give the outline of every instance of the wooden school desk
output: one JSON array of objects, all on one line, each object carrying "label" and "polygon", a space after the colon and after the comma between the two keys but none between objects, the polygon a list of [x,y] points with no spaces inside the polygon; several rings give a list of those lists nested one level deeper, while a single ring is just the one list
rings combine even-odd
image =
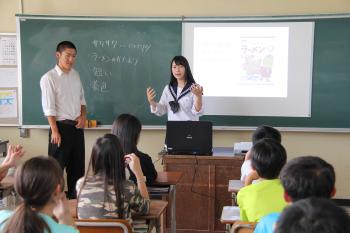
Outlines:
[{"label": "wooden school desk", "polygon": [[[143,219],[149,220],[154,225],[156,229],[156,233],[161,233],[161,216],[164,212],[166,208],[168,203],[166,201],[158,200],[151,200],[150,203],[150,210],[148,214],[146,215],[133,215],[133,219],[138,220],[145,220]],[[77,218],[77,200],[75,199],[71,199],[73,200],[69,200],[69,205],[71,213],[73,217],[73,218]]]},{"label": "wooden school desk", "polygon": [[244,185],[242,181],[240,180],[229,180],[228,188],[228,192],[231,192],[232,200],[232,206],[237,205],[236,201],[237,197],[237,194],[239,190],[243,187],[244,187]]},{"label": "wooden school desk", "polygon": [[231,228],[231,225],[235,223],[236,221],[240,220],[240,211],[238,207],[236,206],[224,206],[222,212],[220,219],[221,223],[224,224],[225,224],[226,232],[227,233],[229,233]]},{"label": "wooden school desk", "polygon": [[151,189],[158,186],[160,187],[169,186],[169,191],[170,213],[170,232],[172,233],[176,233],[176,186],[179,181],[180,181],[182,174],[182,172],[158,172],[158,174],[156,180],[155,180],[150,188]]}]

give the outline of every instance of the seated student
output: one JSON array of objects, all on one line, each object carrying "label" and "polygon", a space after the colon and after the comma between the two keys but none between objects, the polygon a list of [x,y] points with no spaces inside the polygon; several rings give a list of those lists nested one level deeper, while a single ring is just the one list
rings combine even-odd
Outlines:
[{"label": "seated student", "polygon": [[322,198],[311,197],[306,199],[300,200],[294,203],[285,209],[282,213],[276,225],[275,233],[350,233],[350,218],[344,209],[336,205],[333,201],[328,199]]},{"label": "seated student", "polygon": [[4,160],[0,166],[0,181],[4,178],[5,178],[8,172],[8,171],[11,167],[15,167],[17,164],[17,163],[24,154],[24,150],[23,150],[22,146],[18,145],[17,146],[11,145],[8,146],[7,154]]},{"label": "seated student", "polygon": [[[280,177],[284,190],[284,197],[287,202],[295,202],[295,201],[313,196],[315,197],[330,198],[335,195],[335,173],[332,166],[321,158],[313,156],[303,156],[290,160],[281,171]],[[261,219],[257,225],[254,232],[257,233],[273,233],[275,224],[281,213],[271,213]]]},{"label": "seated student", "polygon": [[[49,232],[54,233],[76,233],[80,232],[75,227],[74,221],[70,212],[68,202],[64,193],[64,182],[62,170],[56,160],[50,157],[39,156],[28,160],[15,172],[15,190],[22,200],[22,203],[17,207],[15,211],[5,210],[0,211],[0,216],[1,232],[6,233],[45,233]],[[59,221],[53,220],[53,215]]]},{"label": "seated student", "polygon": [[283,195],[284,191],[279,179],[278,178],[280,171],[286,162],[287,155],[283,146],[275,140],[266,138],[259,141],[253,146],[251,151],[252,155],[252,167],[258,174],[261,180],[260,182],[244,187],[237,193],[237,202],[240,209],[240,217],[242,221],[258,222],[260,218],[270,213],[282,211],[282,210],[287,204],[284,200]]},{"label": "seated student", "polygon": [[[129,154],[134,153],[139,158],[143,174],[145,175],[147,185],[151,185],[157,176],[157,172],[153,164],[150,156],[138,150],[137,145],[139,140],[141,129],[141,122],[135,116],[128,114],[121,114],[113,123],[112,129],[112,133],[117,136],[119,140],[123,150],[125,154]],[[136,184],[137,180],[133,172],[131,171],[128,165],[128,169],[130,173],[130,179]]]},{"label": "seated student", "polygon": [[[138,157],[134,154],[129,154],[125,156],[118,139],[114,134],[107,134],[97,139],[93,147],[90,161],[87,173],[83,178],[79,179],[77,183],[78,203],[77,212],[78,218],[84,219],[113,218],[118,218],[127,219],[131,222],[131,211],[142,214],[148,213],[149,209],[149,197]],[[137,187],[132,181],[126,180],[125,173],[125,168],[127,162],[132,171],[135,175],[137,180]]]},{"label": "seated student", "polygon": [[[262,139],[267,138],[273,139],[280,143],[281,143],[281,136],[280,132],[276,129],[270,126],[262,125],[257,128],[254,132],[252,136],[252,140],[253,146],[258,141]],[[250,184],[255,180],[259,178],[256,172],[255,173],[251,167],[251,150],[249,150],[246,154],[244,163],[242,164],[241,171],[241,180],[244,184],[244,186],[246,186]]]}]

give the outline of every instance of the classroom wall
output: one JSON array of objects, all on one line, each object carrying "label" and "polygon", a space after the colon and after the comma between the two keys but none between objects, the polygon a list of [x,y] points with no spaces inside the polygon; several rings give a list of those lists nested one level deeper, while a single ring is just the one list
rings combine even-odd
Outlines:
[{"label": "classroom wall", "polygon": [[[164,17],[171,16],[189,16],[218,17],[222,16],[291,15],[350,13],[350,0],[310,0],[306,1],[298,0],[249,0],[221,0],[217,1],[201,0],[179,0],[175,1],[165,0],[149,0],[145,1],[135,0],[45,0],[0,0],[0,32],[16,32],[15,13],[47,15],[77,15],[110,16],[160,16]],[[321,133],[299,132],[282,132],[283,144],[287,150],[289,159],[302,155],[319,155],[335,167],[337,175],[337,193],[336,198],[343,198],[350,199],[350,187],[348,183],[350,173],[346,170],[350,168],[350,133]],[[43,129],[31,129],[29,138],[20,138],[18,127],[0,127],[0,139],[9,139],[11,143],[23,145],[26,151],[25,159],[40,154],[47,154],[48,131]],[[143,130],[139,144],[140,150],[149,153],[155,162],[158,170],[162,169],[161,162],[157,154],[162,148],[165,134],[164,130]],[[213,140],[213,146],[232,146],[234,142],[250,140],[251,131],[214,131]],[[109,131],[103,130],[86,130],[86,143],[87,165],[92,144],[97,137]]]}]

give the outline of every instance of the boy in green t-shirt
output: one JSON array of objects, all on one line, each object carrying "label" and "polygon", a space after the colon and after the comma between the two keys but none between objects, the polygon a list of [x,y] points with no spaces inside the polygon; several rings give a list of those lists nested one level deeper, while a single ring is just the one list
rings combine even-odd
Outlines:
[{"label": "boy in green t-shirt", "polygon": [[258,222],[260,218],[272,212],[280,212],[287,204],[283,198],[284,190],[278,177],[282,168],[286,162],[287,156],[284,147],[279,143],[271,139],[262,139],[255,144],[252,149],[252,169],[256,171],[260,178],[260,182],[242,188],[238,193],[237,198],[237,202],[240,209],[240,217],[242,221]]}]

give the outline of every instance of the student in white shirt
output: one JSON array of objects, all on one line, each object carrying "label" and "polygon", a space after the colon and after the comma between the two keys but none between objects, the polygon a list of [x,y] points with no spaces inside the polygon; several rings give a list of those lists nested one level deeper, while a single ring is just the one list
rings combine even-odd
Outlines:
[{"label": "student in white shirt", "polygon": [[[254,132],[252,136],[252,142],[254,146],[258,141],[262,139],[269,138],[281,143],[281,136],[280,132],[276,129],[270,126],[262,125],[257,128]],[[244,186],[251,184],[254,180],[258,180],[260,178],[256,172],[256,171],[252,169],[251,162],[251,150],[250,150],[246,153],[245,158],[245,160],[241,167],[241,180],[244,184]]]},{"label": "student in white shirt", "polygon": [[155,102],[156,91],[150,87],[147,88],[147,98],[151,108],[151,112],[158,116],[161,116],[167,113],[169,121],[198,121],[200,116],[203,115],[202,97],[203,87],[196,83],[192,75],[189,64],[186,58],[182,56],[175,56],[171,62],[171,75],[170,82],[164,89],[159,102]]},{"label": "student in white shirt", "polygon": [[86,116],[86,102],[84,97],[84,93],[79,74],[73,67],[76,59],[77,51],[75,45],[69,41],[62,41],[57,46],[56,51],[57,65],[52,69],[42,76],[40,83],[42,98],[42,105],[44,114],[47,118],[50,126],[49,137],[49,143],[48,154],[56,159],[60,164],[62,169],[66,168],[67,174],[68,194],[68,198],[72,199],[76,198],[75,184],[80,177],[84,176],[85,168],[85,154],[84,131]]}]

